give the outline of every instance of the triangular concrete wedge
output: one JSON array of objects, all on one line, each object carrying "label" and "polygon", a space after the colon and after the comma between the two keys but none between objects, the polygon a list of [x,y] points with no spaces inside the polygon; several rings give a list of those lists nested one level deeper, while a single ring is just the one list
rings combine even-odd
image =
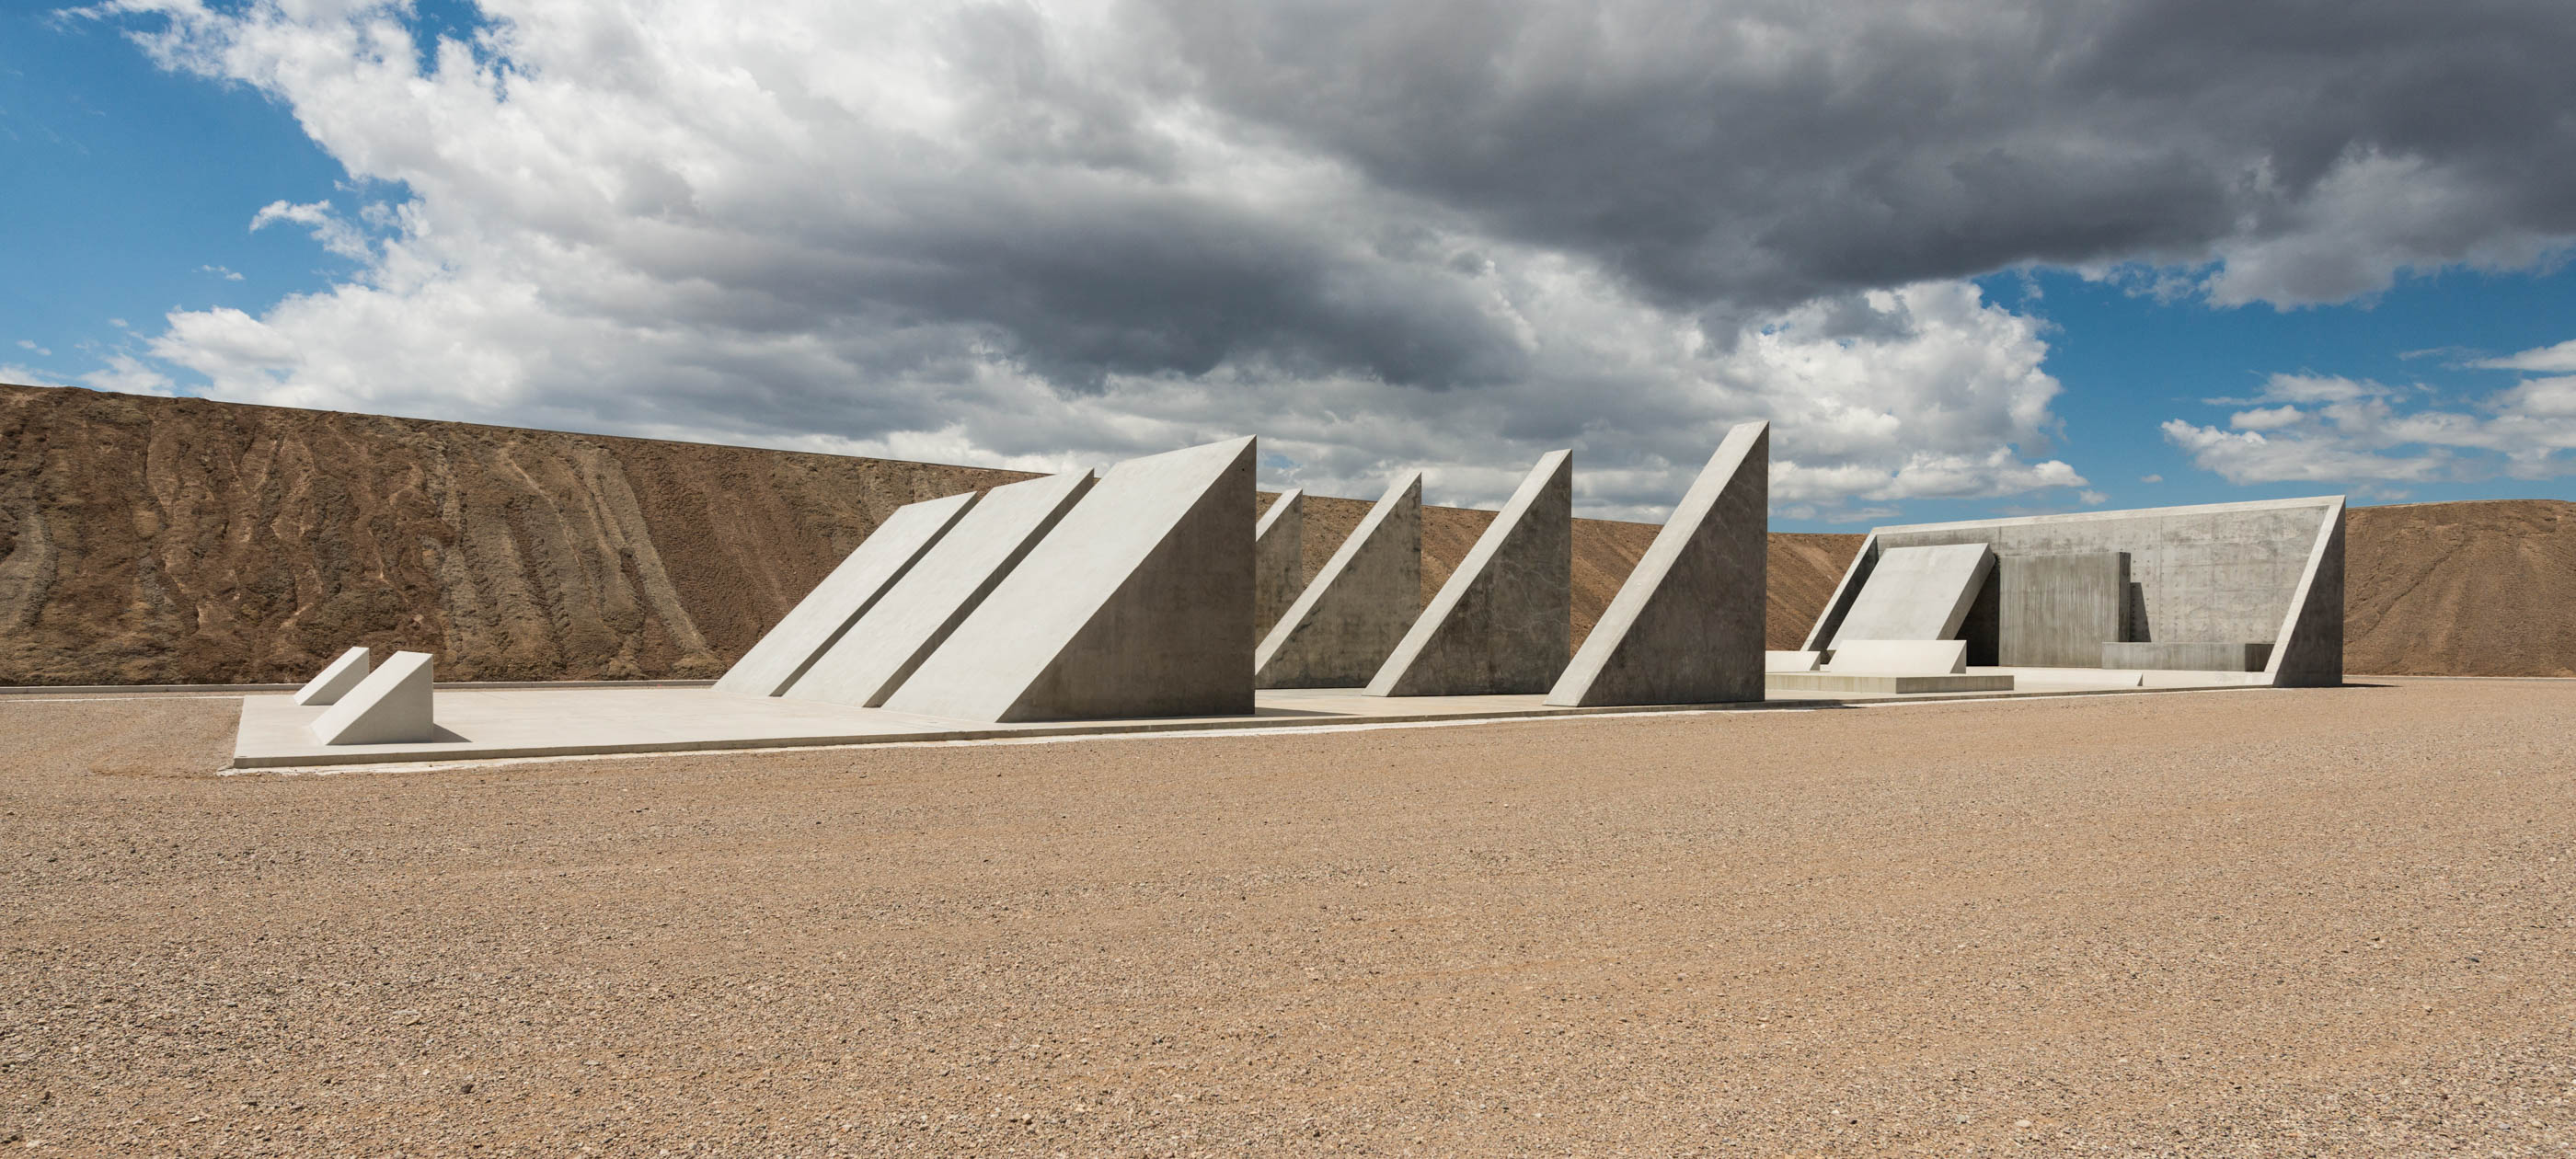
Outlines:
[{"label": "triangular concrete wedge", "polygon": [[717,690],[763,696],[779,696],[893,586],[977,501],[977,493],[969,492],[906,505],[896,510],[714,684]]},{"label": "triangular concrete wedge", "polygon": [[869,707],[880,706],[1010,573],[1094,484],[1088,470],[1010,484],[992,490],[783,694],[789,697]]},{"label": "triangular concrete wedge", "polygon": [[1559,449],[1543,457],[1368,684],[1367,694],[1379,696],[1436,696],[1547,692],[1567,663],[1571,604],[1571,451]]},{"label": "triangular concrete wedge", "polygon": [[1982,542],[1886,548],[1835,633],[1833,646],[1857,640],[1955,640],[1996,560],[1992,546]]},{"label": "triangular concrete wedge", "polygon": [[1733,427],[1621,587],[1546,699],[1548,705],[1574,707],[1759,701],[1764,698],[1767,558],[1768,424],[1756,422]]},{"label": "triangular concrete wedge", "polygon": [[424,742],[438,739],[433,717],[433,657],[428,653],[400,651],[366,677],[312,723],[311,731],[321,745],[344,745]]},{"label": "triangular concrete wedge", "polygon": [[1300,591],[1303,578],[1302,489],[1293,488],[1279,495],[1261,514],[1254,535],[1256,589],[1255,640],[1268,633]]},{"label": "triangular concrete wedge", "polygon": [[987,722],[1251,714],[1255,440],[1244,438],[1124,462],[1115,466],[885,703],[887,710]]},{"label": "triangular concrete wedge", "polygon": [[1420,511],[1422,476],[1417,470],[1400,479],[1373,507],[1268,634],[1255,654],[1256,688],[1356,687],[1366,684],[1401,641],[1420,609]]},{"label": "triangular concrete wedge", "polygon": [[364,647],[351,647],[293,695],[294,704],[310,706],[327,706],[335,703],[362,681],[370,671],[371,651]]}]

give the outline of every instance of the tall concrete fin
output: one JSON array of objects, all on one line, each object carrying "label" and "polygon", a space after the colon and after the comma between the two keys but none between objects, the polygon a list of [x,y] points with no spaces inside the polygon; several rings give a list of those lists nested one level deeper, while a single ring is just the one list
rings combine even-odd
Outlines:
[{"label": "tall concrete fin", "polygon": [[1995,565],[1995,551],[1984,542],[1884,548],[1834,635],[1835,643],[1860,640],[1942,640],[1956,638],[1977,596]]},{"label": "tall concrete fin", "polygon": [[1367,683],[1403,638],[1420,609],[1421,472],[1415,470],[1397,481],[1367,514],[1263,640],[1255,655],[1256,688],[1357,687]]},{"label": "tall concrete fin", "polygon": [[331,706],[354,688],[369,674],[371,654],[367,647],[351,647],[293,695],[294,704],[310,706]]},{"label": "tall concrete fin", "polygon": [[1711,703],[1764,699],[1767,560],[1768,424],[1757,422],[1733,427],[1607,607],[1548,696],[1546,704],[1571,707]]},{"label": "tall concrete fin", "polygon": [[974,611],[1094,484],[1093,475],[1086,470],[995,487],[963,517],[834,644],[783,692],[788,697],[871,707],[881,706],[935,649]]},{"label": "tall concrete fin", "polygon": [[902,506],[890,515],[821,582],[714,684],[718,690],[764,696],[778,696],[821,656],[977,502],[977,494],[970,492]]},{"label": "tall concrete fin", "polygon": [[1303,582],[1302,489],[1293,488],[1279,495],[1261,515],[1255,530],[1256,607],[1255,640],[1267,634],[1297,596]]},{"label": "tall concrete fin", "polygon": [[2343,684],[2344,610],[2345,498],[2337,495],[2323,511],[2307,562],[2264,670],[2273,685],[2288,687],[2334,687]]},{"label": "tall concrete fin", "polygon": [[428,653],[401,651],[368,675],[309,726],[318,743],[328,745],[426,742],[439,739],[433,716],[433,657]]},{"label": "tall concrete fin", "polygon": [[1370,681],[1366,692],[1379,696],[1460,695],[1547,692],[1568,662],[1571,606],[1571,451],[1559,449],[1543,457]]},{"label": "tall concrete fin", "polygon": [[883,704],[888,710],[989,722],[1245,714],[1252,713],[1254,439],[1238,439],[1118,463]]}]

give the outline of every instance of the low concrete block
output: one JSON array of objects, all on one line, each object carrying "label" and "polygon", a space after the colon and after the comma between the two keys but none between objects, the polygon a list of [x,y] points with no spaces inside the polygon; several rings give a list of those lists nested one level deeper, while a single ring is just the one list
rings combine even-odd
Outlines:
[{"label": "low concrete block", "polygon": [[1756,422],[1734,426],[1695,480],[1554,685],[1544,703],[1565,707],[1716,703],[1763,699],[1767,563],[1768,423]]},{"label": "low concrete block", "polygon": [[883,705],[889,710],[989,722],[1251,714],[1253,707],[1253,531],[1255,440],[1243,438],[1119,463],[1109,472]]},{"label": "low concrete block", "polygon": [[294,704],[311,706],[326,706],[334,704],[363,680],[369,674],[371,653],[366,647],[351,647],[293,695]]},{"label": "low concrete block", "polygon": [[426,742],[438,738],[433,709],[433,657],[428,653],[401,651],[368,675],[310,725],[317,742],[327,745],[352,745]]},{"label": "low concrete block", "polygon": [[1994,565],[1994,552],[1986,543],[1887,548],[1881,552],[1863,587],[1834,635],[1832,647],[1839,649],[1844,641],[1875,640],[1942,640],[1956,637],[1977,595]]},{"label": "low concrete block", "polygon": [[1838,644],[1823,668],[1830,672],[1880,674],[1965,674],[1966,640],[1854,640]]},{"label": "low concrete block", "polygon": [[1261,642],[1255,654],[1256,688],[1345,688],[1366,685],[1401,641],[1420,611],[1420,517],[1422,474],[1416,470],[1399,479],[1378,501]]},{"label": "low concrete block", "polygon": [[890,515],[819,584],[715,683],[718,690],[764,696],[780,695],[819,658],[977,502],[977,494],[970,492],[902,506]]},{"label": "low concrete block", "polygon": [[1303,489],[1293,488],[1279,495],[1261,515],[1254,534],[1256,589],[1256,641],[1271,630],[1298,595],[1303,583],[1302,523]]},{"label": "low concrete block", "polygon": [[2157,641],[2153,642],[2105,642],[2099,647],[2102,667],[2124,669],[2243,672],[2263,672],[2271,650],[2271,644],[2262,642]]},{"label": "low concrete block", "polygon": [[1543,457],[1371,680],[1366,691],[1374,696],[1429,696],[1547,692],[1568,662],[1571,607],[1571,451],[1558,449]]},{"label": "low concrete block", "polygon": [[1769,690],[1839,693],[1859,695],[1891,695],[1954,692],[2014,691],[2016,679],[2010,675],[1984,674],[1969,675],[1961,674],[1908,675],[1817,672],[1776,674],[1767,678]]},{"label": "low concrete block", "polygon": [[1808,672],[1819,669],[1822,653],[1817,651],[1798,651],[1765,650],[1765,673]]},{"label": "low concrete block", "polygon": [[1094,485],[1094,476],[1087,470],[1004,485],[991,490],[819,659],[783,692],[787,697],[869,707],[881,706],[1024,559]]}]

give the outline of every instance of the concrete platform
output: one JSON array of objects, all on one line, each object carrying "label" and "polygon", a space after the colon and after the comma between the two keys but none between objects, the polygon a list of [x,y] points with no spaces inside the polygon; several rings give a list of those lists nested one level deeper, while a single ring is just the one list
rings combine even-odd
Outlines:
[{"label": "concrete platform", "polygon": [[2015,689],[2015,678],[2007,674],[1885,674],[1828,672],[1772,673],[1765,678],[1768,690],[1862,694],[1901,694],[1947,692],[2009,692]]}]

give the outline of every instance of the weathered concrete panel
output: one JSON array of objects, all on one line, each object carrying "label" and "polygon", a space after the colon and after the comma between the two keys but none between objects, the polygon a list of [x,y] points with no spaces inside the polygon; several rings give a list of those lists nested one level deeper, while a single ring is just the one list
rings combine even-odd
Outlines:
[{"label": "weathered concrete panel", "polygon": [[1768,423],[1734,426],[1678,504],[1553,687],[1545,703],[1560,706],[1691,704],[1760,700],[1764,695],[1767,544]]},{"label": "weathered concrete panel", "polygon": [[779,695],[817,660],[977,502],[977,493],[967,492],[899,507],[715,683],[718,690],[764,696]]},{"label": "weathered concrete panel", "polygon": [[1255,440],[1246,437],[1116,464],[886,702],[888,710],[987,722],[1247,714],[1253,711],[1253,553]]},{"label": "weathered concrete panel", "polygon": [[355,687],[369,674],[371,657],[370,649],[363,647],[351,647],[293,695],[293,702],[300,705],[325,706],[334,704]]},{"label": "weathered concrete panel", "polygon": [[1817,692],[1876,695],[2015,690],[2016,678],[2008,674],[1919,674],[1907,675],[1874,673],[1796,672],[1775,674],[1767,678],[1768,687],[1782,691]]},{"label": "weathered concrete panel", "polygon": [[1400,642],[1420,611],[1420,518],[1422,474],[1415,470],[1397,481],[1367,514],[1263,640],[1255,655],[1256,688],[1336,688],[1365,686]]},{"label": "weathered concrete panel", "polygon": [[2294,590],[2289,611],[2265,670],[2276,687],[2336,687],[2343,683],[2345,504],[2339,496],[2318,522],[2300,579]]},{"label": "weathered concrete panel", "polygon": [[367,676],[310,724],[315,740],[324,745],[349,745],[427,742],[439,738],[439,732],[434,722],[432,655],[402,650]]},{"label": "weathered concrete panel", "polygon": [[2122,640],[2129,583],[2127,553],[2114,551],[2073,554],[2017,555],[2000,557],[1993,580],[1997,601],[1997,663],[2003,666],[2086,667],[2101,663],[2104,643]]},{"label": "weathered concrete panel", "polygon": [[1940,640],[1956,638],[1972,604],[1992,568],[1995,553],[1984,543],[1883,547],[1874,569],[1834,636],[1837,649],[1843,640]]},{"label": "weathered concrete panel", "polygon": [[2100,646],[2099,664],[2106,669],[2256,672],[2264,670],[2271,650],[2271,644],[2256,642],[2169,642],[2110,642]]},{"label": "weathered concrete panel", "polygon": [[1559,449],[1543,457],[1368,684],[1367,693],[1379,696],[1422,696],[1546,692],[1567,663],[1571,624],[1571,451]]},{"label": "weathered concrete panel", "polygon": [[1303,489],[1293,488],[1279,495],[1261,515],[1254,534],[1256,589],[1255,639],[1266,636],[1297,596],[1303,583],[1302,525]]},{"label": "weathered concrete panel", "polygon": [[989,492],[820,658],[782,693],[789,697],[869,707],[881,706],[1011,572],[1094,484],[1093,475],[1087,470],[1004,485]]},{"label": "weathered concrete panel", "polygon": [[1824,667],[1825,671],[1851,673],[1910,674],[1954,674],[1966,672],[1966,641],[1951,640],[1851,640],[1838,643]]}]

